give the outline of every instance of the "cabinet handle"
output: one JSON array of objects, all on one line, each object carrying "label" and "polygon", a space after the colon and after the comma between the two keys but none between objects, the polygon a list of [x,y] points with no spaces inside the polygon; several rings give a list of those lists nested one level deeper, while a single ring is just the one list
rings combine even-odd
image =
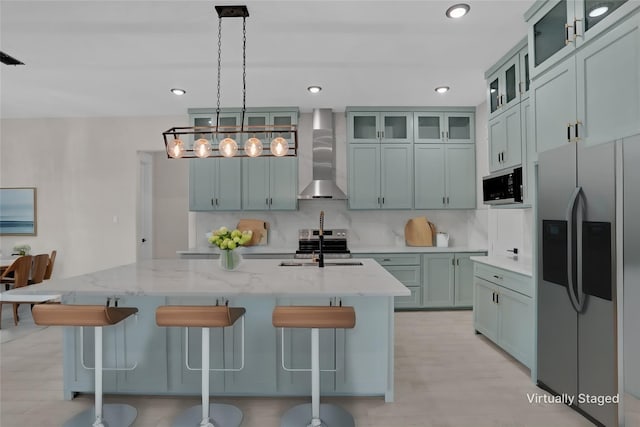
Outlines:
[{"label": "cabinet handle", "polygon": [[577,122],[574,125],[574,127],[575,141],[578,142],[580,138],[579,135],[579,125],[583,124],[579,121],[575,121]]},{"label": "cabinet handle", "polygon": [[452,265],[455,266],[455,259],[452,259]]},{"label": "cabinet handle", "polygon": [[577,32],[577,22],[582,22],[582,19],[574,19],[574,23],[573,30],[574,35],[573,39],[575,42],[578,36],[579,36]]},{"label": "cabinet handle", "polygon": [[267,197],[265,200],[265,203],[268,207],[269,203],[269,199]]},{"label": "cabinet handle", "polygon": [[377,200],[377,204],[380,205],[381,204],[380,201],[380,197],[378,197]]},{"label": "cabinet handle", "polygon": [[446,140],[449,140],[449,133],[450,132],[446,131]]},{"label": "cabinet handle", "polygon": [[445,138],[444,131],[441,131],[441,139],[444,140]]},{"label": "cabinet handle", "polygon": [[571,130],[572,124],[570,123],[568,124],[567,125],[567,142],[571,142]]},{"label": "cabinet handle", "polygon": [[382,204],[385,204],[385,199],[386,198],[382,197]]},{"label": "cabinet handle", "polygon": [[218,200],[218,198],[215,198],[215,205],[218,206],[219,205]]},{"label": "cabinet handle", "polygon": [[495,294],[496,296],[495,292],[492,292],[492,302],[496,303],[495,302]]},{"label": "cabinet handle", "polygon": [[522,89],[523,82],[519,82],[518,85],[520,95],[521,94],[525,93],[524,92]]},{"label": "cabinet handle", "polygon": [[497,279],[501,279],[501,276],[495,275],[492,276]]},{"label": "cabinet handle", "polygon": [[384,136],[384,131],[380,131],[381,139],[384,139],[385,135]]},{"label": "cabinet handle", "polygon": [[499,293],[496,293],[496,303],[499,304]]},{"label": "cabinet handle", "polygon": [[[571,25],[565,23],[565,33],[566,37],[565,40],[565,45],[569,45],[573,40],[570,40],[569,37],[569,28],[574,28],[574,34],[575,32],[575,27]],[[574,23],[575,25],[575,21],[574,19]]]},{"label": "cabinet handle", "polygon": [[446,204],[449,204],[449,198],[447,195],[446,200]]},{"label": "cabinet handle", "polygon": [[442,201],[443,205],[446,204],[445,199],[445,198],[443,195]]},{"label": "cabinet handle", "polygon": [[456,259],[456,265],[460,266],[458,265],[461,265],[459,263],[459,259]]},{"label": "cabinet handle", "polygon": [[212,197],[211,201],[211,205],[214,206],[214,200]]},{"label": "cabinet handle", "polygon": [[383,258],[383,260],[381,261],[385,262],[389,262],[392,260],[389,258]]},{"label": "cabinet handle", "polygon": [[269,204],[271,207],[272,203],[272,198],[269,198]]}]

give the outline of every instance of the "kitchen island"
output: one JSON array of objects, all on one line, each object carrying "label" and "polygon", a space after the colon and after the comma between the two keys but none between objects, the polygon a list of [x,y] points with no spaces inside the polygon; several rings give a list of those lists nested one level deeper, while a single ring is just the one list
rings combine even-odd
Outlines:
[{"label": "kitchen island", "polygon": [[[244,260],[236,271],[222,271],[215,260],[148,260],[66,279],[54,279],[45,284],[9,291],[13,293],[60,293],[64,303],[105,304],[108,298],[117,298],[119,306],[136,306],[140,311],[135,318],[115,327],[104,329],[104,367],[135,368],[127,371],[106,371],[104,377],[104,393],[171,395],[198,395],[200,391],[199,372],[186,369],[185,356],[191,367],[200,367],[200,340],[196,329],[187,335],[183,328],[160,328],[155,325],[155,310],[159,305],[184,304],[226,304],[246,307],[244,351],[243,357],[241,322],[224,330],[211,330],[211,368],[239,368],[244,363],[244,369],[237,372],[211,372],[211,394],[234,396],[279,396],[308,395],[310,388],[310,373],[282,369],[281,356],[287,368],[298,369],[308,368],[310,363],[310,339],[308,330],[285,330],[283,334],[271,325],[271,315],[275,305],[319,305],[340,304],[354,306],[356,313],[356,327],[352,330],[321,330],[321,369],[336,370],[320,374],[322,395],[347,396],[384,396],[386,401],[393,401],[394,325],[394,296],[406,296],[410,291],[375,261],[370,259],[357,259],[363,265],[329,265],[324,268],[306,265],[280,266],[283,262],[291,265],[291,260]],[[93,359],[93,330],[67,327],[64,334],[64,397],[70,400],[76,392],[93,392],[93,373],[82,365]]]}]

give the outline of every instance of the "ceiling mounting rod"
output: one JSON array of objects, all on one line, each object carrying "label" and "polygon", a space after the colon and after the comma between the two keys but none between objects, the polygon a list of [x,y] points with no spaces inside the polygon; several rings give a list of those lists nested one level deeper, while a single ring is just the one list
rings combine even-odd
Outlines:
[{"label": "ceiling mounting rod", "polygon": [[245,18],[249,16],[249,13],[246,5],[234,6],[230,6],[225,5],[221,6],[214,6],[218,14],[219,18],[224,18],[241,17]]}]

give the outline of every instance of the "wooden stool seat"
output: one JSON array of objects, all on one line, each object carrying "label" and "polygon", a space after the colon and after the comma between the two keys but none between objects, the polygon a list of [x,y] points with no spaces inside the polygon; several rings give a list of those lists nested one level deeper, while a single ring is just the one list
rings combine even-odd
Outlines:
[{"label": "wooden stool seat", "polygon": [[199,327],[203,328],[224,327],[232,326],[246,311],[243,307],[214,306],[162,306],[157,308],[156,313],[156,322],[158,326],[173,327]]},{"label": "wooden stool seat", "polygon": [[329,306],[278,306],[273,310],[272,320],[273,326],[281,328],[333,328],[350,329],[355,327],[355,311],[353,307]]},{"label": "wooden stool seat", "polygon": [[46,326],[109,326],[114,325],[139,311],[134,307],[107,307],[103,305],[77,305],[55,304],[41,304],[34,307],[32,313],[34,321],[37,325]]}]

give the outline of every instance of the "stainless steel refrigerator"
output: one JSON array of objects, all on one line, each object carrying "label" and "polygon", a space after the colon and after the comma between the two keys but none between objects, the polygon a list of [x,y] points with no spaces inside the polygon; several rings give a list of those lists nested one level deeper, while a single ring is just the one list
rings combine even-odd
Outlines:
[{"label": "stainless steel refrigerator", "polygon": [[537,382],[540,387],[562,397],[564,401],[593,421],[609,427],[618,425],[617,402],[605,403],[602,399],[614,399],[618,392],[617,376],[616,299],[616,160],[614,142],[587,148],[579,142],[542,153],[538,155],[538,268],[538,309]]}]

